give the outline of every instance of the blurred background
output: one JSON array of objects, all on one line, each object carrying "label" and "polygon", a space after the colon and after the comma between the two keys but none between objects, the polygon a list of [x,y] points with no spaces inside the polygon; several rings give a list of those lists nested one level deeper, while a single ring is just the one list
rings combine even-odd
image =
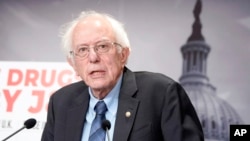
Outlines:
[{"label": "blurred background", "polygon": [[[17,129],[14,125],[11,129],[4,129],[6,122],[11,120],[12,124],[16,123],[15,119],[19,118],[15,112],[15,110],[9,113],[6,109],[7,105],[6,96],[3,91],[5,86],[4,82],[7,69],[12,67],[27,68],[34,66],[37,68],[45,69],[54,68],[59,70],[64,69],[69,67],[66,62],[66,58],[61,50],[60,45],[59,29],[64,24],[78,16],[81,11],[86,10],[94,10],[107,13],[124,23],[130,39],[132,51],[127,66],[134,71],[138,71],[143,70],[148,71],[159,72],[169,76],[182,84],[187,91],[198,113],[204,129],[206,140],[216,140],[227,141],[228,127],[231,124],[250,124],[249,102],[250,98],[250,21],[250,0],[244,0],[144,0],[32,0],[0,0],[0,82],[0,103],[0,132],[5,133],[0,135],[0,138],[3,138]],[[191,70],[191,74],[185,69],[185,61],[192,61],[184,57],[187,52],[181,52],[181,48],[187,49],[192,55],[197,50],[197,46],[204,56],[197,59],[206,64],[193,64],[193,67],[201,65],[205,65],[204,70]],[[39,140],[42,129],[42,125],[31,140]],[[40,121],[45,122],[46,111],[42,111],[38,117]],[[197,13],[199,19],[195,18],[193,13],[196,4],[201,11]],[[22,140],[22,135],[18,135],[12,140]],[[18,106],[14,105],[14,109],[19,107],[17,113],[22,113],[22,109]],[[199,36],[195,29],[200,29],[197,25],[201,25],[200,32],[201,36]],[[20,105],[27,102],[24,98]],[[21,134],[28,134],[33,133],[30,131]],[[187,40],[193,35],[192,40]],[[36,117],[35,113],[30,115]]]}]

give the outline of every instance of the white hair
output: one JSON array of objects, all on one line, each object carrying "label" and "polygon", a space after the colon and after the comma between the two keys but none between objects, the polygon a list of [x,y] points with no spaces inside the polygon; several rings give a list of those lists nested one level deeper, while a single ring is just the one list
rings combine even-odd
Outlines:
[{"label": "white hair", "polygon": [[111,24],[113,31],[115,35],[116,42],[120,44],[122,47],[126,47],[130,49],[130,43],[126,32],[122,23],[118,21],[111,16],[107,14],[95,12],[96,11],[84,11],[80,13],[80,14],[77,18],[70,22],[62,26],[61,35],[60,35],[62,39],[62,48],[64,52],[68,57],[72,47],[72,41],[73,31],[77,24],[88,17],[95,16],[101,16],[105,18]]}]

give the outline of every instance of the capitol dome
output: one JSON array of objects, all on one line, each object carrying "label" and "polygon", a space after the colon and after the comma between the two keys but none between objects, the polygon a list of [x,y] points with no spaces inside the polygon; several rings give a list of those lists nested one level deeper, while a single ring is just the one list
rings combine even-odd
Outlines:
[{"label": "capitol dome", "polygon": [[[188,83],[186,79],[184,84],[181,79],[181,82],[180,80],[182,86],[183,86],[189,96],[190,99],[195,108],[201,123],[206,141],[229,141],[229,128],[230,124],[239,124],[243,122],[235,110],[224,100],[219,98],[217,95],[215,87],[208,83],[200,83],[193,81],[191,76]],[[194,78],[195,80],[195,76],[193,76]]]},{"label": "capitol dome", "polygon": [[205,141],[229,141],[229,129],[231,124],[239,124],[243,123],[240,117],[231,105],[230,105],[224,100],[218,97],[216,92],[216,88],[211,84],[210,85],[209,79],[206,73],[207,67],[207,61],[208,55],[210,51],[210,46],[206,43],[204,38],[201,32],[201,27],[202,27],[199,16],[201,12],[202,7],[201,0],[197,0],[194,10],[195,21],[193,25],[193,30],[191,35],[188,39],[186,44],[181,47],[181,49],[183,60],[183,64],[182,75],[179,80],[181,85],[183,86],[187,93],[191,101],[195,108],[199,118],[202,125],[205,138]]}]

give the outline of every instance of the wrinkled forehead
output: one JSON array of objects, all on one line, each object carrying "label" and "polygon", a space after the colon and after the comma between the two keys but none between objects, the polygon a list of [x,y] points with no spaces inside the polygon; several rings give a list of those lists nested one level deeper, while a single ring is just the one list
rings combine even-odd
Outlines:
[{"label": "wrinkled forehead", "polygon": [[[105,18],[101,16],[95,15],[97,16],[93,16],[87,17],[85,18],[80,20],[78,24],[76,26],[74,31],[74,35],[75,37],[79,36],[84,37],[88,37],[89,39],[93,37],[93,38],[100,38],[102,36],[107,36],[104,38],[109,38],[114,39],[114,33],[111,25],[109,21]],[[94,40],[96,39],[92,39]]]}]

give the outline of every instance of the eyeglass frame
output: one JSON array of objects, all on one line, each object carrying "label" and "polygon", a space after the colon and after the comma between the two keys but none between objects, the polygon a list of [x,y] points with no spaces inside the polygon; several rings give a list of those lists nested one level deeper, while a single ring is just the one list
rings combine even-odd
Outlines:
[{"label": "eyeglass frame", "polygon": [[[69,54],[75,57],[77,56],[78,57],[81,59],[82,59],[86,58],[89,54],[90,49],[93,48],[96,53],[99,54],[104,54],[108,52],[108,50],[109,52],[111,48],[115,46],[117,47],[118,46],[122,48],[124,47],[120,44],[116,42],[106,41],[100,41],[95,44],[95,45],[91,47],[92,46],[87,46],[87,45],[82,47],[78,47],[77,49],[82,48],[86,47],[84,48],[87,49],[86,55],[82,56],[77,53],[76,54],[74,50],[69,51]],[[106,51],[102,52],[98,52],[98,44],[103,42],[112,44],[111,45],[110,48],[109,47]]]}]

